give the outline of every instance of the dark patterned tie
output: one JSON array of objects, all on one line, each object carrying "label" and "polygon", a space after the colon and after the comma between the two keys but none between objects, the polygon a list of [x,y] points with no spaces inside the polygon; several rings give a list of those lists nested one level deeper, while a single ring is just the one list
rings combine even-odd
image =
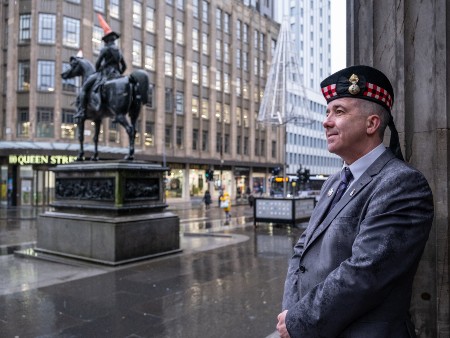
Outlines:
[{"label": "dark patterned tie", "polygon": [[348,185],[351,180],[353,176],[349,168],[345,167],[341,172],[340,175],[341,181],[338,187],[334,196],[331,204],[329,210],[331,210],[340,199],[346,190],[348,186]]}]

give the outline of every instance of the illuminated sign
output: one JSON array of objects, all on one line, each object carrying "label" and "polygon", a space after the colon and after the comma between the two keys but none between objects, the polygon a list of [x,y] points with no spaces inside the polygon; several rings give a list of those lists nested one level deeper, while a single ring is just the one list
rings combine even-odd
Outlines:
[{"label": "illuminated sign", "polygon": [[[283,178],[284,177],[276,177],[275,180],[275,182],[283,182]],[[287,183],[289,180],[289,179],[290,178],[286,177],[284,179]]]},{"label": "illuminated sign", "polygon": [[65,164],[70,163],[75,161],[77,157],[76,156],[60,155],[9,155],[9,164],[22,165],[45,164],[56,165],[61,164]]}]

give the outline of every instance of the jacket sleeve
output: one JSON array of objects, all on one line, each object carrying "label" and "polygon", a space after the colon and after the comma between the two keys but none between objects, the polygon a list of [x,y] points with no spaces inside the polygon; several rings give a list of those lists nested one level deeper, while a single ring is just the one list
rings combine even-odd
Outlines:
[{"label": "jacket sleeve", "polygon": [[304,245],[305,237],[305,233],[304,231],[294,248],[294,254],[289,262],[287,275],[285,281],[283,298],[282,305],[282,311],[286,310],[290,308],[296,304],[299,300],[297,284],[298,278],[299,267],[300,257],[302,253]]},{"label": "jacket sleeve", "polygon": [[[401,290],[410,288],[421,256],[428,238],[434,214],[431,190],[422,174],[413,170],[407,170],[400,175],[389,172],[379,178],[379,183],[368,196],[363,210],[359,210],[359,229],[352,246],[351,256],[330,272],[324,280],[313,288],[294,304],[286,302],[287,307],[286,326],[292,338],[301,337],[337,337],[347,326],[356,321],[364,314],[378,307],[395,293],[402,293],[403,299],[410,298],[410,292]],[[293,273],[294,267],[290,265],[288,276]],[[289,279],[286,283],[290,285],[294,283]],[[285,297],[291,293],[285,291]]]}]

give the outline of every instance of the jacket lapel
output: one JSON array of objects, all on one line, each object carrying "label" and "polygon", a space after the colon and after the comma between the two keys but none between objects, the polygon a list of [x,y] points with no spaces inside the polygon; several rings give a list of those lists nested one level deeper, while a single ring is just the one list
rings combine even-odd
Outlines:
[{"label": "jacket lapel", "polygon": [[[327,196],[329,190],[323,191],[318,204],[316,207],[318,212],[312,214],[315,216],[311,218],[305,240],[305,246],[303,252],[304,254],[308,247],[328,228],[331,223],[339,214],[343,208],[365,188],[368,184],[382,169],[391,159],[395,157],[391,151],[388,148],[363,174],[357,181],[353,183],[345,193],[339,202],[325,215],[331,203],[332,197]],[[335,192],[339,183],[339,174],[331,186],[334,192]]]}]

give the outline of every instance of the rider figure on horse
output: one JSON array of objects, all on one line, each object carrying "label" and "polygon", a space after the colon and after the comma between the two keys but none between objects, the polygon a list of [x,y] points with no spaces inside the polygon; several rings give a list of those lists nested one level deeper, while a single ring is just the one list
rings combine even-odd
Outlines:
[{"label": "rider figure on horse", "polygon": [[92,105],[98,110],[100,107],[101,100],[100,89],[100,85],[113,78],[118,78],[123,74],[127,67],[120,49],[116,45],[114,41],[120,37],[120,35],[112,30],[100,14],[98,14],[98,17],[105,34],[102,38],[105,44],[101,50],[95,66],[96,72],[87,79],[84,84],[79,95],[78,111],[74,118],[81,119],[85,117],[87,107],[88,103],[86,98],[87,94],[92,88],[91,95],[90,94]]}]

